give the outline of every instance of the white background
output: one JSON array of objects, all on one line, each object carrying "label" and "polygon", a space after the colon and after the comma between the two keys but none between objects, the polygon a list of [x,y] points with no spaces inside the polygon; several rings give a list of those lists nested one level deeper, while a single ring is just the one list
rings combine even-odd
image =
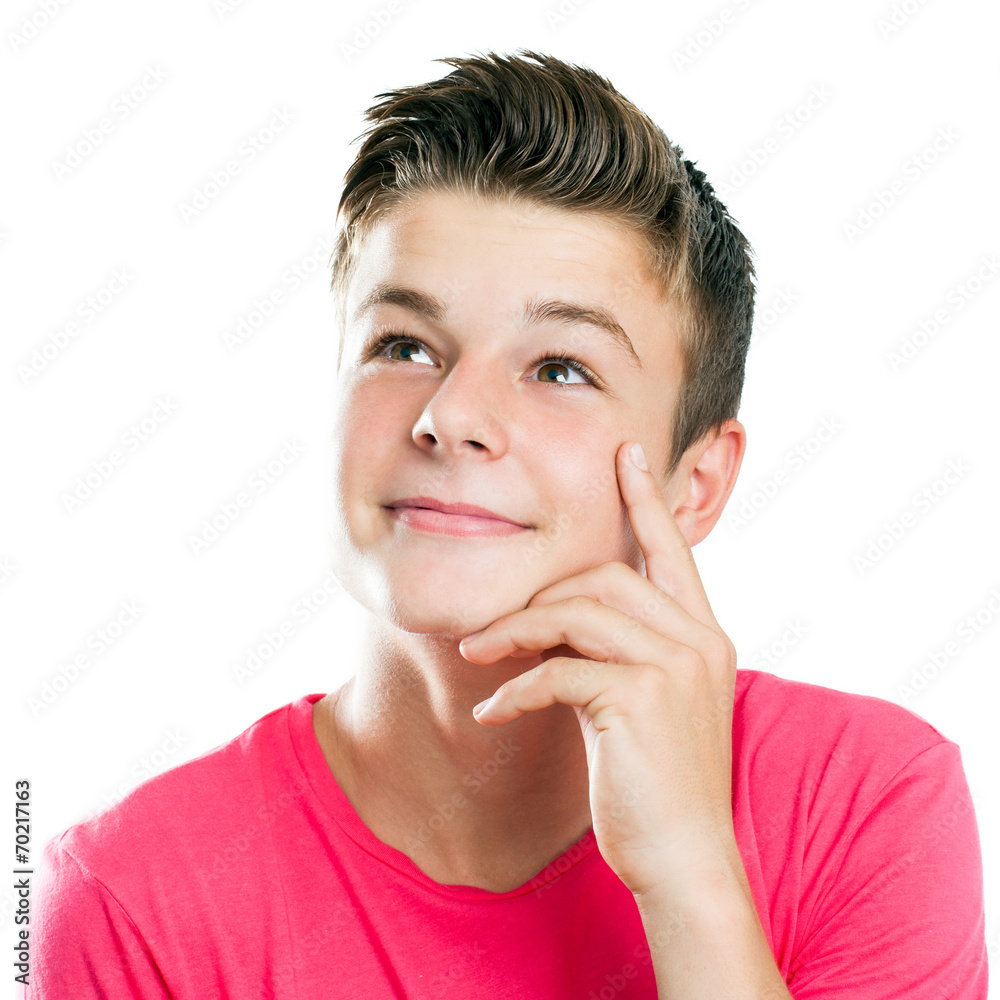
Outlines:
[{"label": "white background", "polygon": [[[650,115],[705,170],[756,249],[759,311],[740,416],[750,433],[746,461],[726,514],[695,554],[713,606],[749,668],[903,703],[960,745],[982,835],[993,978],[1000,976],[1000,742],[996,723],[1000,630],[996,403],[997,257],[996,16],[992,5],[971,0],[804,4],[783,0],[677,5],[598,0],[481,5],[433,0],[351,3],[197,0],[157,5],[97,0],[69,3],[48,19],[39,3],[4,6],[0,90],[4,95],[0,259],[3,318],[0,377],[0,600],[4,694],[2,787],[9,798],[16,777],[32,780],[34,848],[134,785],[143,766],[163,771],[235,736],[260,716],[304,694],[336,688],[355,671],[357,607],[328,577],[331,474],[329,447],[337,337],[326,267],[342,180],[377,92],[439,78],[451,69],[434,57],[534,49],[594,68]],[[292,439],[303,449],[220,537],[195,555],[189,539]],[[295,634],[242,683],[233,670],[286,619]],[[117,447],[126,460],[70,511],[65,496]],[[285,299],[234,351],[224,341],[276,289]],[[132,601],[142,610],[109,649],[94,655],[95,636]],[[180,212],[234,159],[241,170],[193,217]],[[89,324],[82,313],[119,270],[129,281]],[[79,653],[91,658],[75,678],[47,690]],[[120,439],[145,419],[151,432],[133,452]],[[11,934],[12,892],[0,888],[0,924]],[[324,602],[305,620],[292,609],[314,591]],[[938,671],[925,658],[950,642],[955,653]],[[104,118],[112,126],[87,156],[86,137]],[[59,352],[50,346],[72,320],[78,331]],[[262,132],[278,110],[291,120],[279,133]],[[35,351],[53,355],[26,379]],[[909,342],[909,359],[894,368],[890,356]],[[250,160],[245,142],[257,135],[261,150]],[[921,332],[940,309],[938,333]],[[294,290],[288,273],[310,273]]]}]

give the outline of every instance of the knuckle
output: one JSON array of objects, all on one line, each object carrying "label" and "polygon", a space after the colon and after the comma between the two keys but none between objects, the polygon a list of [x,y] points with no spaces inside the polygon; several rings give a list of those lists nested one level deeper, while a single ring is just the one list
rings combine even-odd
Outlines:
[{"label": "knuckle", "polygon": [[591,612],[602,603],[588,595],[575,595],[569,599],[569,603],[574,611],[587,612]]},{"label": "knuckle", "polygon": [[653,698],[661,691],[664,684],[665,678],[663,669],[653,664],[636,664],[633,669],[635,689],[644,697]]},{"label": "knuckle", "polygon": [[731,641],[726,637],[715,633],[707,646],[707,651],[714,662],[729,665],[735,662],[736,652],[735,647]]},{"label": "knuckle", "polygon": [[689,674],[695,677],[707,672],[707,664],[705,659],[699,651],[691,647],[687,647],[680,652],[677,658],[680,666]]},{"label": "knuckle", "polygon": [[[558,669],[559,665],[556,661],[563,659],[559,657],[552,657],[539,663],[530,673],[537,679],[547,680],[551,678]],[[528,677],[526,673],[523,677]],[[528,680],[523,683],[529,683]]]},{"label": "knuckle", "polygon": [[633,570],[621,560],[614,560],[604,564],[608,571],[613,577],[622,579],[635,575]]},{"label": "knuckle", "polygon": [[590,569],[586,574],[595,588],[603,594],[614,588],[621,587],[628,576],[635,576],[634,572],[623,562],[619,560],[610,560]]},{"label": "knuckle", "polygon": [[731,672],[735,672],[737,665],[738,655],[735,644],[730,640],[727,639],[726,646],[726,656],[725,660],[727,667]]}]

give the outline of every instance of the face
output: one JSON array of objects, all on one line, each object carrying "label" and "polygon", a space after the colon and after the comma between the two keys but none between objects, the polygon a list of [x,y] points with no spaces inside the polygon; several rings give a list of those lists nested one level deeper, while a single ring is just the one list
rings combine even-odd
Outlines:
[{"label": "face", "polygon": [[[525,205],[511,206],[440,192],[421,195],[383,218],[361,244],[357,273],[348,291],[344,348],[338,376],[334,439],[336,470],[335,568],[344,587],[374,614],[407,632],[463,636],[525,606],[535,593],[561,579],[609,560],[620,560],[641,572],[642,560],[617,483],[614,455],[625,439],[642,442],[650,469],[663,469],[681,372],[675,314],[652,279],[635,237],[597,216]],[[410,498],[430,498],[445,505],[469,504],[493,513],[493,519],[389,505]]]}]

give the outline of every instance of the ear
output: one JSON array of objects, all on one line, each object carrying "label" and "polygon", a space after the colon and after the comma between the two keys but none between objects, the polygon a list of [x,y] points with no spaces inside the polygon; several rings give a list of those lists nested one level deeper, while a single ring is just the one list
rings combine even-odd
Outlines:
[{"label": "ear", "polygon": [[689,546],[693,547],[708,535],[720,517],[735,485],[746,448],[746,429],[737,419],[728,419],[717,433],[708,435],[689,447],[672,478],[666,487],[664,495]]}]

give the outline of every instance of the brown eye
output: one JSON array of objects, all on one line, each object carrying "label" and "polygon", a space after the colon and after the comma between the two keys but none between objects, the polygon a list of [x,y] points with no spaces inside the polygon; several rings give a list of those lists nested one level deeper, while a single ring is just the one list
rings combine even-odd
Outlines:
[{"label": "brown eye", "polygon": [[396,361],[408,361],[423,353],[425,361],[419,363],[433,363],[425,353],[423,345],[418,341],[410,339],[386,337],[382,342],[376,345],[375,351],[380,353],[388,348],[387,358]]},{"label": "brown eye", "polygon": [[[596,385],[596,379],[584,365],[574,359],[563,357],[551,357],[542,359],[535,363],[538,367],[539,381],[558,384],[575,385]],[[571,380],[572,375],[579,376],[579,381]]]},{"label": "brown eye", "polygon": [[[556,356],[544,356],[535,360],[531,366],[540,377],[529,380],[552,384],[586,386],[605,389],[604,383],[586,365],[574,358],[560,355]],[[401,335],[399,331],[389,331],[380,335],[377,331],[362,349],[363,361],[370,361],[379,357],[392,361],[405,362],[424,357],[418,363],[434,365],[421,341],[411,337]]]},{"label": "brown eye", "polygon": [[550,362],[545,364],[538,370],[542,381],[566,383],[570,382],[569,375],[572,370],[567,366],[554,362]]}]

